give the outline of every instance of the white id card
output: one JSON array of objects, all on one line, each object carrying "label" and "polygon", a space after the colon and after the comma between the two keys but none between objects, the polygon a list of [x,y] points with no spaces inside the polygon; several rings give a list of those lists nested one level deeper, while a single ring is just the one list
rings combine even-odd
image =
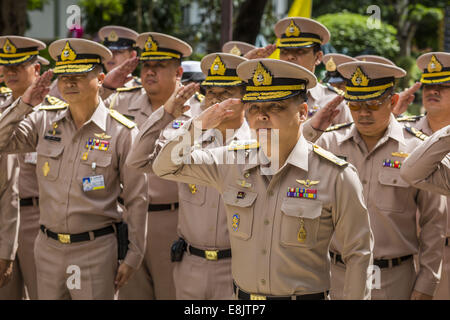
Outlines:
[{"label": "white id card", "polygon": [[105,187],[104,179],[103,175],[100,175],[96,176],[92,176],[83,178],[83,191],[86,192],[96,190],[104,189]]},{"label": "white id card", "polygon": [[24,162],[30,164],[36,164],[37,162],[37,153],[35,152],[31,152],[33,153],[26,153],[24,156]]}]

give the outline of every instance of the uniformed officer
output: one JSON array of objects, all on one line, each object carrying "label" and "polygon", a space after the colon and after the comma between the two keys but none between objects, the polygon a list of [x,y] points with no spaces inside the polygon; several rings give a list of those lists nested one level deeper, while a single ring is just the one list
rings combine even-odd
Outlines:
[{"label": "uniformed officer", "polygon": [[239,41],[227,41],[222,47],[222,52],[232,54],[243,57],[244,56],[249,52],[252,50],[256,49],[257,47],[251,44],[245,42]]},{"label": "uniformed officer", "polygon": [[391,65],[394,66],[396,66],[396,64],[390,60],[384,57],[376,55],[359,55],[353,58],[360,61],[371,62],[373,62]]},{"label": "uniformed officer", "polygon": [[182,85],[187,85],[194,82],[195,83],[200,83],[204,81],[206,77],[205,76],[201,70],[200,61],[183,61],[181,65],[183,69],[183,74],[181,80]]},{"label": "uniformed officer", "polygon": [[[347,80],[345,97],[355,122],[331,128],[316,143],[352,163],[357,169],[364,188],[364,198],[366,202],[374,235],[374,285],[372,289],[372,299],[431,299],[439,281],[443,252],[446,218],[446,205],[443,197],[412,187],[400,177],[400,168],[404,160],[421,142],[414,132],[404,129],[391,113],[391,108],[396,102],[398,95],[394,93],[395,79],[403,77],[406,73],[403,69],[391,65],[369,62],[349,62],[339,66],[338,70]],[[348,267],[341,255],[342,246],[339,240],[335,238],[329,251],[333,261],[332,268],[332,297],[339,299],[345,295],[344,275]],[[413,261],[413,254],[419,255],[420,272],[416,274]],[[419,225],[422,231],[417,236],[416,219],[416,211],[419,211]]]},{"label": "uniformed officer", "polygon": [[[50,107],[42,105],[37,112],[33,112],[33,107],[41,102],[49,90],[52,71],[48,71],[36,80],[14,104],[5,111],[0,119],[0,152],[24,152],[37,151],[37,176],[39,185],[40,229],[35,245],[35,253],[39,299],[112,299],[115,291],[128,281],[133,272],[140,266],[144,252],[147,200],[145,175],[125,166],[124,162],[137,131],[134,123],[129,121],[115,110],[108,110],[99,97],[98,92],[104,77],[100,64],[111,58],[111,51],[99,44],[85,39],[62,39],[51,43],[49,53],[56,62],[54,72],[58,77],[58,87],[68,105]],[[122,258],[124,262],[118,265],[118,242],[115,233],[122,218],[117,206],[117,199],[122,187],[122,194],[127,212],[129,250]]]},{"label": "uniformed officer", "polygon": [[[175,291],[173,279],[173,264],[170,259],[170,246],[177,238],[178,208],[178,191],[176,183],[163,180],[153,174],[148,174],[148,193],[149,197],[148,218],[148,245],[145,252],[143,264],[131,281],[119,291],[119,299],[175,299]],[[140,58],[142,86],[131,88],[119,89],[104,102],[109,108],[117,110],[137,123],[139,129],[149,116],[163,105],[173,93],[181,79],[183,71],[181,64],[181,58],[191,56],[192,50],[189,44],[174,37],[159,33],[141,33],[137,39],[137,44],[141,50]],[[193,95],[187,104],[194,108],[199,108],[199,96]],[[116,84],[116,78],[111,82]]]},{"label": "uniformed officer", "polygon": [[[178,183],[179,206],[178,234],[180,238],[173,246],[174,254],[178,254],[175,259],[174,277],[177,299],[231,299],[233,295],[231,268],[231,251],[224,204],[220,195],[215,189],[197,184]],[[180,117],[175,118],[182,110],[184,103],[178,103],[176,109],[171,102],[178,96],[185,96],[189,98],[188,87],[178,89],[170,99],[144,123],[133,149],[139,152],[131,153],[126,161],[151,173],[151,166],[159,150],[155,151],[155,143],[162,128],[167,128],[163,131],[161,139],[173,135],[174,127],[178,129],[189,119],[198,115],[203,110],[199,108],[191,109],[189,114],[185,113]],[[248,60],[242,57],[231,54],[221,53],[213,53],[204,57],[201,62],[201,67],[206,78],[202,84],[206,89],[206,96],[201,105],[202,109],[230,98],[241,98],[245,91],[244,82],[237,76],[236,69],[239,64]],[[206,131],[197,139],[196,146],[207,149],[219,147],[235,141],[246,140],[250,139],[250,132],[242,112],[222,123],[219,128]],[[227,134],[226,129],[232,129],[233,134]],[[151,154],[151,156],[141,156],[144,154]]]},{"label": "uniformed officer", "polygon": [[[5,292],[11,292],[11,280],[19,276],[14,262],[16,254],[19,228],[18,187],[18,180],[19,168],[17,158],[13,155],[0,155],[0,244],[0,291]],[[9,299],[8,295],[2,295],[1,300]],[[16,286],[12,284],[13,288]]]},{"label": "uniformed officer", "polygon": [[337,89],[339,89],[342,94],[345,89],[345,79],[339,73],[337,70],[337,66],[347,62],[357,61],[353,58],[343,54],[331,53],[323,56],[323,60],[322,61],[325,66],[326,70],[326,75],[322,82],[329,84]]},{"label": "uniformed officer", "polygon": [[[20,210],[20,225],[14,277],[8,287],[0,290],[0,299],[14,299],[19,300],[26,297],[33,300],[37,299],[37,289],[36,270],[34,254],[34,243],[39,231],[39,193],[36,172],[36,152],[31,152],[17,155],[20,166],[19,182]],[[46,63],[39,55],[39,51],[47,47],[43,42],[30,38],[14,36],[2,36],[0,40],[0,46],[3,50],[0,63],[3,67],[6,85],[11,89],[11,93],[6,100],[0,103],[0,113],[4,112],[18,98],[23,95],[26,89],[36,80],[40,73],[40,63]],[[48,97],[51,101],[55,103],[56,99]]]},{"label": "uniformed officer", "polygon": [[[450,53],[442,52],[432,52],[420,56],[417,60],[417,65],[423,72],[420,81],[422,85],[422,104],[426,111],[426,115],[402,117],[398,120],[406,125],[419,130],[429,136],[446,126],[450,125],[450,103],[448,102],[450,98],[450,72],[445,70],[450,70]],[[435,295],[435,299],[450,299],[450,249],[448,244],[445,249],[444,260],[442,271],[442,278]],[[450,236],[450,221],[448,218],[447,235],[448,239]],[[447,211],[450,207],[450,197],[447,197]],[[420,174],[419,169],[416,173]]]},{"label": "uniformed officer", "polygon": [[[330,285],[328,247],[333,233],[344,243],[345,259],[350,267],[345,276],[345,292],[348,299],[361,299],[371,297],[367,287],[368,267],[371,261],[372,239],[368,215],[362,196],[362,187],[354,168],[330,153],[307,142],[301,135],[301,124],[308,116],[305,102],[306,90],[315,86],[317,81],[314,75],[303,67],[287,62],[270,59],[259,59],[241,63],[237,69],[238,76],[247,82],[246,93],[243,98],[249,125],[257,133],[261,149],[256,141],[233,143],[227,147],[205,150],[188,148],[192,143],[196,126],[202,129],[214,128],[237,112],[242,112],[241,101],[232,99],[210,107],[192,122],[188,121],[174,138],[165,144],[153,164],[153,169],[156,174],[167,179],[188,183],[203,184],[214,187],[221,193],[225,204],[232,251],[232,272],[237,297],[241,299],[325,299]],[[134,155],[140,151],[133,148]]]},{"label": "uniformed officer", "polygon": [[[276,36],[281,40],[277,47],[280,49],[280,59],[297,64],[314,73],[316,67],[322,62],[323,54],[321,46],[329,42],[330,37],[330,33],[326,27],[313,19],[294,17],[292,18],[285,18],[277,22],[274,28]],[[334,87],[328,84],[324,85],[318,83],[315,87],[308,90],[308,117],[312,117],[317,111],[339,95],[341,95]],[[345,123],[352,121],[350,113],[346,107],[345,102],[341,99],[342,103],[338,107],[339,113],[333,120],[333,124]]]}]

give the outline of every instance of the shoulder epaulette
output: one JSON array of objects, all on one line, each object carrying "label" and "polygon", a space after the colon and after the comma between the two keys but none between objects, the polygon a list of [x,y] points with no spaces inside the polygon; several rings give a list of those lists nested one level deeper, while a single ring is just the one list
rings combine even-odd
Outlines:
[{"label": "shoulder epaulette", "polygon": [[351,126],[353,123],[354,122],[350,122],[348,123],[344,123],[331,126],[326,129],[325,132],[329,132],[337,130]]},{"label": "shoulder epaulette", "polygon": [[410,126],[409,124],[405,124],[404,127],[406,131],[413,135],[422,140],[424,140],[428,138],[428,135],[425,134],[421,131],[415,128]]},{"label": "shoulder epaulette", "polygon": [[47,95],[44,99],[43,104],[37,109],[41,110],[50,111],[66,109],[68,106],[69,105],[65,102],[55,97]]},{"label": "shoulder epaulette", "polygon": [[395,119],[399,122],[416,122],[421,119],[425,115],[418,115],[414,116],[401,116]]},{"label": "shoulder epaulette", "polygon": [[65,109],[69,106],[65,105],[67,106],[61,105],[43,105],[39,106],[38,110],[51,111],[53,111]]},{"label": "shoulder epaulette", "polygon": [[12,90],[10,88],[6,87],[0,87],[0,95],[10,95],[12,94]]},{"label": "shoulder epaulette", "polygon": [[338,157],[332,153],[316,145],[313,145],[314,152],[320,156],[332,162],[341,167],[348,165],[348,162]]},{"label": "shoulder epaulette", "polygon": [[112,109],[109,109],[109,112],[112,118],[113,118],[120,123],[127,127],[131,129],[135,127],[136,125],[136,123],[130,120],[116,110]]},{"label": "shoulder epaulette", "polygon": [[139,90],[143,87],[141,86],[136,86],[132,87],[128,88],[129,87],[117,88],[116,91],[119,92],[128,92],[132,91]]},{"label": "shoulder epaulette", "polygon": [[335,87],[334,87],[328,83],[326,83],[326,87],[331,91],[336,93],[337,94],[341,96],[344,96],[345,94],[346,93],[342,90]]},{"label": "shoulder epaulette", "polygon": [[198,92],[195,93],[195,98],[200,102],[202,102],[204,100],[205,96],[202,94]]},{"label": "shoulder epaulette", "polygon": [[233,140],[228,146],[228,150],[231,151],[243,150],[258,149],[259,147],[259,143],[255,140]]},{"label": "shoulder epaulette", "polygon": [[135,76],[134,75],[133,80],[134,80],[137,85],[138,83],[138,86],[142,86],[142,83],[140,78]]}]

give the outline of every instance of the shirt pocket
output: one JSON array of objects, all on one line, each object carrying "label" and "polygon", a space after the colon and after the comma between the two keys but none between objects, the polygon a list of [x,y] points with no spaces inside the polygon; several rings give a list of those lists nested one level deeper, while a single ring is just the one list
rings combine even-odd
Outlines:
[{"label": "shirt pocket", "polygon": [[91,151],[89,155],[87,160],[80,160],[80,166],[78,172],[78,177],[83,178],[91,176],[103,175],[106,183],[106,179],[107,177],[106,173],[108,169],[111,165],[112,159],[112,154],[107,153],[100,151],[98,152],[102,152],[102,154],[94,153]]},{"label": "shirt pocket", "polygon": [[190,184],[181,183],[180,185],[179,183],[179,198],[182,200],[198,206],[200,206],[204,205],[206,198],[206,188],[205,186]]},{"label": "shirt pocket", "polygon": [[375,195],[376,199],[376,206],[380,209],[385,211],[398,212],[404,211],[407,202],[411,191],[410,185],[406,182],[400,177],[400,169],[395,169],[387,168],[379,172],[378,180],[381,186],[380,191],[381,194]]},{"label": "shirt pocket", "polygon": [[322,203],[316,200],[312,200],[291,198],[285,198],[281,205],[281,209],[282,215],[281,219],[280,242],[282,246],[289,247],[300,247],[311,248],[316,246],[320,223],[320,218],[322,210]]},{"label": "shirt pocket", "polygon": [[[222,197],[227,209],[227,213],[228,217],[227,221],[231,236],[244,240],[250,239],[252,235],[253,222],[254,216],[254,204],[258,193],[240,190],[235,188],[230,187],[223,193]],[[238,195],[243,192],[244,197]]]},{"label": "shirt pocket", "polygon": [[62,161],[62,156],[64,148],[64,145],[57,145],[49,146],[45,144],[38,144],[36,149],[37,155],[37,159],[36,168],[37,176],[41,179],[49,181],[55,181],[59,177],[59,173]]}]

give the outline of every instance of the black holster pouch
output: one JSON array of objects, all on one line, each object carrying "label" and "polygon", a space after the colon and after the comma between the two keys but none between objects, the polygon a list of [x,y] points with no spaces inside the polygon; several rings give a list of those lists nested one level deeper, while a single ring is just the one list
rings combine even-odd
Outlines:
[{"label": "black holster pouch", "polygon": [[174,241],[174,242],[171,247],[171,261],[173,262],[177,262],[182,261],[183,255],[186,250],[187,246],[187,244],[183,238],[179,238],[178,240]]},{"label": "black holster pouch", "polygon": [[126,256],[128,249],[129,240],[128,239],[128,227],[126,223],[122,222],[116,224],[118,245],[118,260],[124,260]]}]

